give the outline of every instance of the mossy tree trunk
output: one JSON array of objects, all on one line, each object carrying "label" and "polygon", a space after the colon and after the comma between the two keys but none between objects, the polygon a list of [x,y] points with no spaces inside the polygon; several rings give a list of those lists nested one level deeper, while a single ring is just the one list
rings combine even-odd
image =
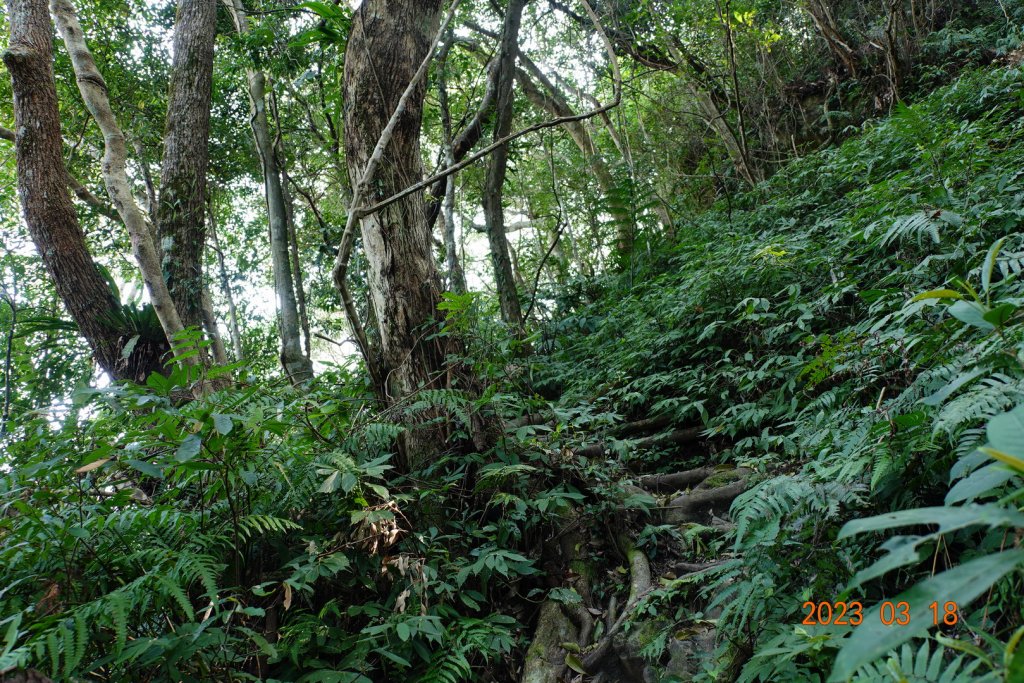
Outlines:
[{"label": "mossy tree trunk", "polygon": [[213,62],[216,21],[216,0],[179,0],[173,42],[173,56],[158,204],[158,233],[164,253],[164,270],[170,291],[184,327],[201,327],[203,320],[203,257],[206,234],[205,219],[206,178],[208,165]]}]

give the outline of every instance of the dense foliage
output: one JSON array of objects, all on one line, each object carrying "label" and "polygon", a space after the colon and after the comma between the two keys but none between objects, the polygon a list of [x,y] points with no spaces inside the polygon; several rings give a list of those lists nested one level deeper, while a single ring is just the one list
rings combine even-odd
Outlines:
[{"label": "dense foliage", "polygon": [[[0,445],[0,674],[33,668],[56,680],[489,681],[1024,681],[1024,68],[1020,67],[1018,3],[969,3],[916,45],[918,62],[898,79],[869,43],[887,30],[853,3],[834,2],[837,25],[869,46],[847,63],[808,38],[813,22],[785,3],[597,3],[632,85],[613,117],[591,126],[592,144],[624,153],[601,174],[592,158],[554,128],[512,151],[508,203],[528,227],[513,249],[526,325],[510,330],[490,283],[446,292],[423,338],[444,342],[450,374],[475,379],[383,399],[366,360],[337,351],[346,328],[328,275],[346,218],[348,185],[340,139],[342,49],[352,26],[348,7],[311,1],[290,25],[268,10],[247,33],[219,31],[208,211],[218,230],[209,261],[219,309],[242,321],[232,363],[172,364],[139,382],[100,379],[15,215],[4,215],[0,311],[5,377]],[[271,258],[253,205],[259,161],[242,138],[248,112],[237,89],[250,60],[283,84],[270,102],[285,186],[298,195],[291,238],[303,316],[305,353],[316,361],[316,377],[298,384],[277,367],[277,318],[261,306]],[[158,142],[169,12],[153,10],[139,21],[116,20],[100,4],[95,21],[119,26],[95,56],[132,115],[123,124],[139,138],[137,175]],[[121,309],[125,360],[141,345],[164,348],[164,331],[136,282],[119,224],[89,209],[81,220]],[[453,112],[469,119],[487,69],[477,54],[495,19],[467,2],[462,52],[448,46]],[[715,83],[658,64],[691,50],[719,76],[728,119],[750,134],[741,142],[673,108],[694,105]],[[564,68],[575,42],[595,36],[538,2],[525,21],[550,63]],[[91,142],[72,145],[68,169],[94,181],[101,137],[70,92],[74,75],[58,55],[58,87],[69,102],[64,133],[79,127]],[[425,155],[443,158],[453,114],[428,97]],[[473,230],[484,174],[472,167],[459,178],[462,239]],[[401,456],[410,426],[437,435],[436,454],[410,468]],[[362,243],[352,265],[360,315],[374,317]],[[815,104],[785,102],[785,92],[818,79]],[[193,329],[174,343],[213,356],[212,341]],[[693,28],[686,41],[670,38],[673,25]],[[524,125],[545,114],[516,109]],[[0,197],[12,207],[13,184]]]}]

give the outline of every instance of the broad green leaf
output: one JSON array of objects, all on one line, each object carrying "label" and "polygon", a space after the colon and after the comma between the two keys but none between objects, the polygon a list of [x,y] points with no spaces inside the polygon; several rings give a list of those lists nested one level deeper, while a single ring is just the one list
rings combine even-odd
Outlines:
[{"label": "broad green leaf", "polygon": [[396,632],[400,640],[404,642],[408,641],[411,635],[410,628],[407,623],[403,622],[399,622],[396,626]]},{"label": "broad green leaf", "polygon": [[299,4],[296,7],[310,10],[321,17],[327,19],[336,19],[341,20],[345,18],[345,13],[337,6],[315,0],[307,0]]},{"label": "broad green leaf", "polygon": [[933,290],[927,291],[917,295],[911,299],[911,302],[915,302],[923,300],[936,299],[950,299],[961,300],[964,298],[961,293],[951,289],[937,289]]},{"label": "broad green leaf", "polygon": [[1016,311],[1018,307],[1011,303],[1003,302],[996,305],[983,316],[984,320],[996,327],[1001,327],[1009,320]]},{"label": "broad green leaf", "polygon": [[217,413],[213,413],[212,416],[214,427],[217,432],[222,435],[226,435],[230,433],[233,427],[233,422],[231,417],[229,416]]},{"label": "broad green leaf", "polygon": [[949,313],[955,318],[964,323],[985,331],[990,331],[994,329],[994,325],[983,318],[988,311],[984,305],[971,301],[958,301],[949,307]]},{"label": "broad green leaf", "polygon": [[163,472],[161,468],[151,463],[136,459],[129,459],[124,462],[133,468],[146,475],[156,478],[163,478]]},{"label": "broad green leaf", "polygon": [[1024,404],[1010,411],[996,416],[989,421],[986,430],[990,447],[1010,455],[1024,458]]},{"label": "broad green leaf", "polygon": [[186,437],[175,453],[175,459],[179,462],[186,462],[196,457],[199,453],[201,449],[201,437],[196,434],[192,434]]},{"label": "broad green leaf", "polygon": [[999,465],[993,464],[978,469],[952,487],[945,499],[946,505],[972,500],[1001,486],[1015,475],[1013,471]]},{"label": "broad green leaf", "polygon": [[327,494],[333,493],[338,488],[338,480],[341,474],[339,471],[334,471],[327,477],[319,488],[319,492]]},{"label": "broad green leaf", "polygon": [[909,602],[910,622],[906,625],[886,625],[881,622],[880,603],[863,610],[864,620],[844,642],[836,658],[832,672],[828,680],[832,682],[846,681],[862,666],[874,661],[912,638],[922,635],[934,626],[930,605],[933,601],[942,604],[950,600],[963,609],[1005,575],[1024,562],[1024,550],[1016,549],[978,558],[922,581],[889,601],[895,605],[900,602]]}]

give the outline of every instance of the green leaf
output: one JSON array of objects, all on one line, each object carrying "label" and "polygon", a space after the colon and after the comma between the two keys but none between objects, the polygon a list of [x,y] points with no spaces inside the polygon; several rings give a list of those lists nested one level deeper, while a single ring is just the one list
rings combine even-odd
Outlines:
[{"label": "green leaf", "polygon": [[997,257],[1005,241],[1005,238],[1001,238],[994,243],[989,250],[984,263],[981,274],[982,290],[987,293],[990,287],[992,274],[996,264]]},{"label": "green leaf", "polygon": [[1008,321],[1017,310],[1017,306],[1011,303],[1006,302],[999,303],[994,307],[983,315],[984,320],[996,327],[1001,327]]},{"label": "green leaf", "polygon": [[17,612],[12,616],[0,623],[1,626],[5,621],[10,621],[4,639],[4,649],[0,653],[0,657],[6,656],[13,649],[18,637],[18,628],[22,619],[22,612]]},{"label": "green leaf", "polygon": [[986,430],[989,443],[991,447],[1009,455],[1024,458],[1024,404],[1010,411],[996,416],[989,421]]},{"label": "green leaf", "polygon": [[993,504],[989,505],[970,505],[959,507],[931,507],[906,510],[850,521],[841,528],[838,538],[843,539],[861,533],[888,529],[912,525],[939,525],[938,533],[946,533],[971,526],[982,524],[992,527],[1005,526],[1024,526],[1024,514],[1012,509]]},{"label": "green leaf", "polygon": [[952,600],[962,609],[1024,561],[1024,550],[1016,549],[978,558],[921,582],[888,601],[894,604],[901,602],[909,603],[910,622],[906,625],[882,624],[879,605],[864,609],[864,620],[844,642],[836,658],[832,672],[828,680],[832,682],[846,681],[862,666],[874,661],[908,640],[925,633],[934,626],[930,606],[932,602],[944,603]]},{"label": "green leaf", "polygon": [[410,628],[406,622],[399,622],[396,626],[396,632],[400,640],[404,642],[408,641],[411,635]]},{"label": "green leaf", "polygon": [[229,416],[217,413],[213,413],[212,416],[214,427],[217,432],[222,435],[226,435],[230,433],[233,427],[233,422],[231,417]]},{"label": "green leaf", "polygon": [[565,656],[565,664],[572,670],[583,675],[588,675],[579,657],[574,654],[570,653]]},{"label": "green leaf", "polygon": [[923,300],[936,299],[952,299],[961,300],[964,298],[961,293],[951,289],[937,289],[924,292],[915,296],[911,300],[911,302],[915,302]]},{"label": "green leaf", "polygon": [[121,359],[128,359],[130,356],[141,337],[141,335],[136,334],[126,343],[122,349],[121,354]]},{"label": "green leaf", "polygon": [[163,478],[163,469],[149,462],[136,459],[127,459],[125,463],[144,474],[156,478]]},{"label": "green leaf", "polygon": [[338,488],[338,480],[342,472],[334,471],[327,477],[319,488],[319,492],[327,494],[333,493]]},{"label": "green leaf", "polygon": [[984,306],[976,302],[968,301],[958,301],[949,307],[949,313],[955,318],[964,323],[985,331],[990,331],[994,329],[994,325],[985,319],[984,315],[990,311]]},{"label": "green leaf", "polygon": [[991,464],[975,471],[952,487],[944,500],[947,505],[974,499],[1001,486],[1014,476],[1014,472],[996,464]]},{"label": "green leaf", "polygon": [[326,19],[331,19],[344,20],[346,17],[345,13],[337,6],[315,0],[307,0],[297,5],[297,7],[310,10],[319,16]]},{"label": "green leaf", "polygon": [[201,439],[199,435],[195,434],[191,434],[184,440],[175,453],[175,459],[179,462],[186,462],[196,457],[199,453],[201,449]]}]

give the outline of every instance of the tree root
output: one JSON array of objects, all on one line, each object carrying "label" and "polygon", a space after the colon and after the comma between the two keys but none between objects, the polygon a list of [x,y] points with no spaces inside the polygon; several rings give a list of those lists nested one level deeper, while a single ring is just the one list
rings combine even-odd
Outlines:
[{"label": "tree root", "polygon": [[747,481],[750,471],[742,468],[726,473],[735,480],[730,483],[715,487],[707,486],[711,478],[707,479],[698,487],[671,500],[666,513],[666,522],[674,524],[701,521],[707,511],[715,507],[725,508],[740,494],[747,489]]},{"label": "tree root", "polygon": [[[624,548],[629,563],[630,583],[628,600],[618,617],[615,617],[615,598],[609,602],[605,633],[596,644],[589,645],[594,620],[582,605],[568,606],[548,599],[542,605],[533,641],[528,649],[520,683],[556,683],[561,680],[568,668],[568,658],[573,657],[577,666],[594,674],[607,655],[617,651],[616,638],[632,609],[651,589],[652,583],[650,564],[645,554],[636,548],[629,539],[623,537],[618,540]],[[568,643],[573,651],[579,646],[581,655],[570,654],[566,647]]]},{"label": "tree root", "polygon": [[527,652],[522,674],[520,679],[521,683],[557,683],[566,671],[566,654],[561,643],[576,643],[580,634],[577,628],[562,608],[561,604],[552,600],[546,600],[541,608],[533,640]]},{"label": "tree root", "polygon": [[[635,449],[646,450],[693,443],[699,440],[700,434],[704,431],[704,427],[693,427],[673,431],[666,434],[652,436],[634,441],[631,444]],[[605,442],[597,444],[593,444],[577,449],[574,453],[579,457],[586,457],[590,458],[603,456],[612,452],[611,443]]]},{"label": "tree root", "polygon": [[702,467],[694,469],[665,474],[644,475],[638,479],[638,483],[641,488],[651,491],[663,491],[682,490],[701,483],[717,471],[715,467]]}]

